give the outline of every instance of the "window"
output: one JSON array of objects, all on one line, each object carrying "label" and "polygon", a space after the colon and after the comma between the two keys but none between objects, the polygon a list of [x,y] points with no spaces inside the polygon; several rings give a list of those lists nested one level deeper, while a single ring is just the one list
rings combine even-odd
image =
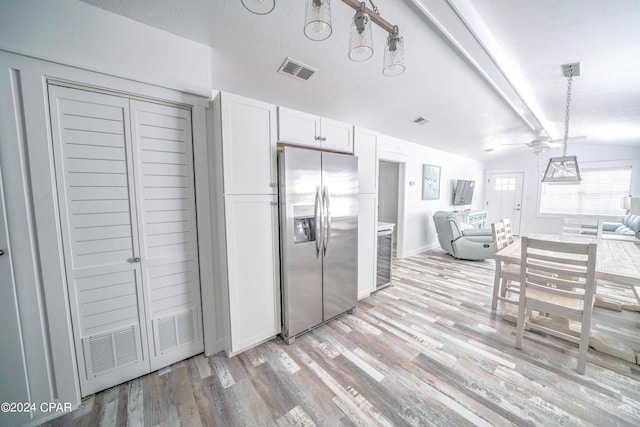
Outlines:
[{"label": "window", "polygon": [[542,183],[540,207],[541,213],[564,214],[605,215],[620,216],[626,214],[623,205],[623,198],[629,195],[631,179],[631,166],[622,168],[588,169],[581,170],[582,181],[580,184]]},{"label": "window", "polygon": [[505,178],[496,178],[495,181],[495,191],[515,191],[516,187],[516,177],[507,177]]}]

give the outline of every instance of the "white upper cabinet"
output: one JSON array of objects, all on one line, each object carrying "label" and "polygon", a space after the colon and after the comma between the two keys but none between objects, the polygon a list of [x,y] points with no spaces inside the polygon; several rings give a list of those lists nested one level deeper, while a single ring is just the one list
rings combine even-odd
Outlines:
[{"label": "white upper cabinet", "polygon": [[378,160],[377,147],[378,133],[376,132],[357,127],[355,129],[355,143],[354,154],[358,157],[359,167],[359,194],[369,194],[378,193]]},{"label": "white upper cabinet", "polygon": [[320,135],[320,117],[318,116],[282,107],[278,107],[278,118],[279,130],[278,141],[283,142],[320,148],[321,144]]},{"label": "white upper cabinet", "polygon": [[353,126],[348,124],[314,115],[282,107],[278,107],[279,134],[278,139],[280,142],[308,146],[330,150],[349,153],[353,153]]},{"label": "white upper cabinet", "polygon": [[277,113],[276,106],[259,101],[227,93],[222,93],[221,100],[222,137],[223,144],[224,194],[276,194],[277,171],[276,166],[276,145]]},{"label": "white upper cabinet", "polygon": [[348,124],[324,118],[321,118],[321,147],[328,150],[338,151],[350,153],[353,153],[353,126]]}]

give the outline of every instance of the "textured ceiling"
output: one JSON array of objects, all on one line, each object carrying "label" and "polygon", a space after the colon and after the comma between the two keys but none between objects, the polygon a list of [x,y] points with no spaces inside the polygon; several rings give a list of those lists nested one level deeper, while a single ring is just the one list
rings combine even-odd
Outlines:
[{"label": "textured ceiling", "polygon": [[[350,19],[354,11],[338,0],[332,2],[333,35],[323,42],[310,41],[303,36],[304,2],[300,0],[277,0],[275,9],[270,15],[260,16],[249,13],[238,0],[82,0],[88,3],[212,47],[212,87],[367,127],[389,135],[469,157],[487,159],[496,153],[485,153],[484,148],[504,143],[527,142],[534,138],[533,131],[459,51],[427,18],[421,8],[446,7],[466,0],[374,0],[385,19],[399,26],[406,43],[406,72],[398,77],[384,77],[381,72],[385,33],[374,25],[374,55],[368,62],[354,63],[347,58]],[[639,39],[640,2],[633,0],[600,1],[596,0],[475,0],[467,5],[488,28],[496,43],[482,43],[517,90],[555,138],[561,136],[566,81],[560,72],[560,63],[583,61],[584,75],[575,80],[570,134],[589,136],[588,142],[640,143],[640,118]],[[275,73],[287,55],[320,70],[307,83]],[[430,122],[419,126],[411,121],[420,115]]]}]

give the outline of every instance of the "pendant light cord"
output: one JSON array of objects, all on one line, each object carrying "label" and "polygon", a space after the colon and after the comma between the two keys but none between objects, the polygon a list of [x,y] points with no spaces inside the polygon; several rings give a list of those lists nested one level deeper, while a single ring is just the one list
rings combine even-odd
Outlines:
[{"label": "pendant light cord", "polygon": [[566,157],[568,141],[569,133],[569,125],[570,109],[571,97],[572,81],[574,70],[573,66],[569,66],[569,75],[567,78],[567,96],[566,100],[565,121],[564,137],[563,150],[563,157]]},{"label": "pendant light cord", "polygon": [[375,12],[373,13],[379,14],[378,8],[377,7],[373,2],[372,0],[369,0],[369,2],[371,6],[371,9]]}]

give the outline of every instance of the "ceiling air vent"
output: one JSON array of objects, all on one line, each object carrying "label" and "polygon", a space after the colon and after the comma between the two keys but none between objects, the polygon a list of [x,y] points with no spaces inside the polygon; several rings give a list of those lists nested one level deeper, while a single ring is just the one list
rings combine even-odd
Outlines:
[{"label": "ceiling air vent", "polygon": [[424,118],[425,117],[420,116],[413,120],[414,123],[422,125],[423,124],[425,124],[429,122],[429,120]]},{"label": "ceiling air vent", "polygon": [[284,62],[281,66],[278,72],[291,76],[298,79],[304,80],[308,80],[318,70],[308,66],[300,62],[287,57]]}]

